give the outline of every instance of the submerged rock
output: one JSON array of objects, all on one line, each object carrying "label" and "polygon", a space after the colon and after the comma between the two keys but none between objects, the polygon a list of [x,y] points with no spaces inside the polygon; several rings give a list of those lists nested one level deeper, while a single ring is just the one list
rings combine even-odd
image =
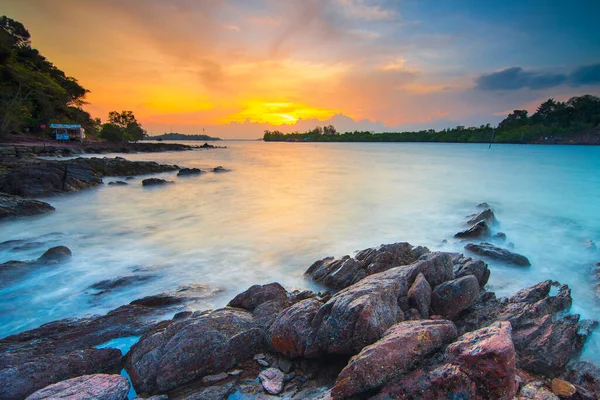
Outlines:
[{"label": "submerged rock", "polygon": [[379,387],[393,379],[401,376],[412,369],[426,357],[457,337],[456,328],[452,322],[442,320],[436,321],[422,320],[420,321],[404,321],[392,326],[380,340],[362,349],[360,353],[352,358],[339,375],[332,391],[332,398],[346,398]]},{"label": "submerged rock", "polygon": [[479,255],[487,257],[510,264],[521,266],[530,266],[531,264],[529,260],[524,256],[509,251],[493,245],[490,243],[484,242],[480,244],[476,244],[470,243],[465,246],[465,249]]},{"label": "submerged rock", "polygon": [[106,400],[126,400],[130,387],[128,380],[124,377],[117,375],[96,374],[82,376],[63,381],[46,387],[30,395],[26,400],[48,400],[55,399],[86,400],[99,399]]},{"label": "submerged rock", "polygon": [[158,277],[155,275],[128,275],[126,276],[121,276],[114,278],[100,281],[89,286],[89,289],[99,290],[102,293],[119,288],[149,281]]},{"label": "submerged rock", "polygon": [[454,235],[455,238],[459,238],[476,239],[490,237],[491,231],[487,223],[482,220],[472,225],[469,229],[459,232]]},{"label": "submerged rock", "polygon": [[46,202],[37,200],[25,199],[18,196],[9,195],[4,193],[0,193],[0,219],[10,217],[29,216],[42,214],[56,209]]},{"label": "submerged rock", "polygon": [[229,170],[224,168],[225,167],[220,166],[216,166],[218,167],[213,168],[213,172],[219,173],[220,172],[229,172]]},{"label": "submerged rock", "polygon": [[167,181],[163,179],[155,178],[148,178],[143,180],[142,181],[142,185],[145,186],[153,186],[169,184],[175,182],[169,181]]},{"label": "submerged rock", "polygon": [[199,175],[203,172],[200,169],[196,168],[183,168],[179,170],[177,175],[180,176],[186,176]]},{"label": "submerged rock", "polygon": [[112,181],[107,184],[109,185],[118,185],[116,186],[122,185],[120,186],[124,185],[128,185],[128,183],[123,181]]},{"label": "submerged rock", "polygon": [[68,247],[64,246],[56,246],[46,251],[43,255],[38,258],[36,262],[39,263],[45,264],[60,263],[64,262],[68,260],[72,257],[72,252]]}]

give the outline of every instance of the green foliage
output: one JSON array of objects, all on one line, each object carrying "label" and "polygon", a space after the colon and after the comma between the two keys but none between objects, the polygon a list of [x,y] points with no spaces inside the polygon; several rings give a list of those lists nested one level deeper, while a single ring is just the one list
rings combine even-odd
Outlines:
[{"label": "green foliage", "polygon": [[69,77],[40,54],[38,50],[31,47],[29,31],[19,22],[2,15],[0,19],[0,135],[27,130],[35,132],[40,130],[40,125],[53,122],[78,123],[84,126],[92,125],[89,114],[78,108],[83,104],[87,90],[80,85],[75,78]]},{"label": "green foliage", "polygon": [[136,141],[141,140],[146,136],[146,132],[136,119],[132,111],[125,111],[119,112],[115,111],[111,111],[108,116],[109,122],[102,125],[99,135],[102,139],[112,142]]},{"label": "green foliage", "polygon": [[147,137],[147,139],[152,140],[187,140],[210,141],[216,141],[221,139],[217,137],[212,137],[208,135],[202,134],[198,134],[194,135],[194,134],[188,135],[190,134],[172,133],[166,133],[162,135],[154,136]]},{"label": "green foliage", "polygon": [[347,132],[339,135],[331,125],[324,128],[318,127],[304,133],[295,133],[285,134],[277,130],[273,131],[266,130],[263,137],[264,141],[309,141],[332,142],[443,142],[466,143],[489,143],[493,134],[494,142],[503,143],[526,143],[545,142],[547,138],[559,137],[568,139],[586,132],[597,131],[600,124],[600,98],[591,94],[571,98],[566,102],[556,102],[553,98],[541,104],[533,115],[529,118],[527,110],[515,110],[502,121],[495,130],[488,124],[477,127],[470,127],[458,126],[454,128],[437,131],[432,129],[413,132],[392,132],[376,133],[364,131]]}]

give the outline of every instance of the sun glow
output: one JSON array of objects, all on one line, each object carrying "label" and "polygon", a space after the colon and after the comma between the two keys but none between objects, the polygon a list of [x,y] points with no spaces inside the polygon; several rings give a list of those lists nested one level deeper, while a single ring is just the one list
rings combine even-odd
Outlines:
[{"label": "sun glow", "polygon": [[243,109],[227,118],[222,122],[239,122],[248,120],[251,122],[266,123],[274,125],[293,124],[302,119],[315,119],[324,120],[330,118],[338,111],[313,107],[304,104],[291,102],[272,102],[257,100],[245,102]]}]

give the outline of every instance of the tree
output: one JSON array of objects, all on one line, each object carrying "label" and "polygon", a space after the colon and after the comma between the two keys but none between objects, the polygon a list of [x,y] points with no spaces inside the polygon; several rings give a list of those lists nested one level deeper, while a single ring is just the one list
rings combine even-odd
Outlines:
[{"label": "tree", "polygon": [[135,141],[142,140],[146,133],[135,117],[132,111],[126,111],[124,110],[120,112],[114,111],[109,112],[108,117],[109,122],[102,125],[102,128],[100,132],[100,137],[106,140],[115,142],[116,141]]},{"label": "tree", "polygon": [[500,122],[498,128],[501,129],[511,129],[527,124],[528,120],[528,110],[515,110],[507,116],[507,118]]},{"label": "tree", "polygon": [[336,135],[337,132],[334,126],[332,125],[328,125],[324,127],[323,128],[323,134],[329,136]]}]

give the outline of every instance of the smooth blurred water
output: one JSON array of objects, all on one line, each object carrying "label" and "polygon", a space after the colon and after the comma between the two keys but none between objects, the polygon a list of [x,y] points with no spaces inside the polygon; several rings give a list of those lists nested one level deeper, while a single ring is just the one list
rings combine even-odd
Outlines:
[{"label": "smooth blurred water", "polygon": [[[487,145],[374,143],[330,144],[300,143],[223,142],[229,148],[183,152],[126,155],[127,159],[156,161],[206,169],[221,165],[232,171],[180,178],[174,173],[156,174],[177,184],[144,189],[138,176],[126,186],[103,186],[78,193],[45,199],[57,208],[55,213],[1,223],[0,240],[21,239],[46,242],[42,247],[23,251],[0,249],[0,262],[37,258],[47,248],[61,243],[71,248],[74,254],[70,264],[44,267],[7,286],[0,285],[0,337],[34,327],[51,320],[104,312],[145,295],[171,290],[182,284],[197,283],[219,286],[226,290],[206,303],[207,307],[223,306],[231,297],[253,284],[277,281],[289,288],[316,288],[302,274],[312,262],[329,255],[339,256],[384,243],[404,241],[434,249],[461,251],[463,244],[451,240],[454,233],[464,228],[464,216],[475,212],[475,206],[484,200],[492,205],[509,242],[532,261],[532,268],[520,268],[491,263],[492,274],[489,286],[500,295],[508,295],[521,288],[549,278],[571,285],[575,301],[572,311],[588,318],[600,318],[600,311],[588,265],[600,261],[600,252],[586,247],[586,241],[600,241],[600,147],[496,145],[489,149]],[[157,278],[129,287],[121,288],[103,296],[93,296],[89,286],[98,281],[128,274],[154,274]],[[583,358],[600,358],[600,340],[596,333]]]}]

